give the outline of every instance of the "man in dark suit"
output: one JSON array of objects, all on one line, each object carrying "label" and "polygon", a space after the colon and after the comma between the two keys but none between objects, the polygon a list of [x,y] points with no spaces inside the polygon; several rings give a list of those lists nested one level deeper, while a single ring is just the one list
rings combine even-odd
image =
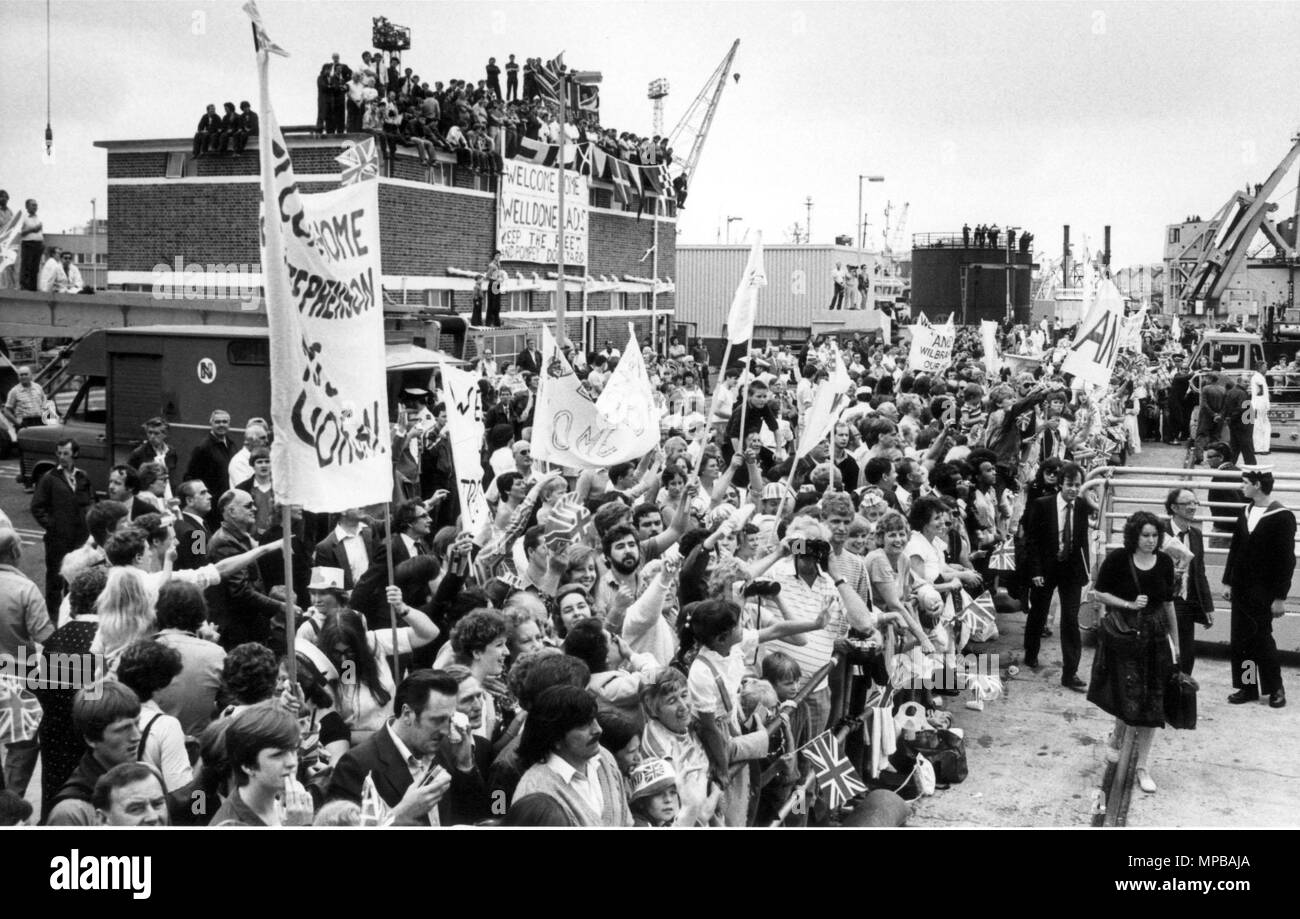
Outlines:
[{"label": "man in dark suit", "polygon": [[[222,646],[229,650],[240,644],[251,641],[269,644],[272,636],[271,621],[284,608],[282,603],[268,595],[256,564],[250,564],[205,591],[210,620],[220,629]],[[253,550],[256,545],[251,535],[255,516],[253,498],[246,492],[231,489],[222,495],[217,507],[223,520],[221,529],[211,538],[208,551],[209,562],[213,563]]]},{"label": "man in dark suit", "polygon": [[1228,379],[1224,402],[1224,409],[1229,435],[1230,450],[1229,459],[1235,461],[1239,456],[1243,464],[1255,465],[1253,406],[1248,381]]},{"label": "man in dark suit", "polygon": [[393,529],[397,536],[384,541],[379,559],[383,559],[382,552],[391,552],[394,568],[410,558],[428,553],[427,541],[432,529],[432,518],[424,504],[419,499],[412,499],[400,505],[393,516]]},{"label": "man in dark suit", "polygon": [[208,551],[212,533],[206,521],[212,510],[211,492],[201,480],[192,480],[182,483],[177,492],[180,505],[180,512],[175,523],[177,557],[174,566],[175,570],[193,570],[208,564]]},{"label": "man in dark suit", "polygon": [[1037,669],[1042,630],[1046,621],[1053,592],[1060,592],[1060,629],[1063,660],[1061,685],[1081,693],[1087,684],[1077,676],[1081,655],[1081,639],[1078,627],[1078,613],[1082,588],[1089,580],[1088,525],[1090,507],[1077,499],[1083,477],[1081,468],[1073,463],[1065,463],[1060,470],[1061,492],[1035,500],[1027,508],[1024,524],[1028,574],[1031,582],[1030,609],[1025,632],[1025,665]]},{"label": "man in dark suit", "polygon": [[368,530],[363,527],[363,515],[360,508],[348,508],[341,513],[334,529],[314,547],[313,566],[340,568],[343,572],[345,589],[352,590],[356,583],[369,567],[374,553]]},{"label": "man in dark suit", "polygon": [[[1210,517],[1235,518],[1246,501],[1240,489],[1234,486],[1239,483],[1239,470],[1229,459],[1229,446],[1221,441],[1214,441],[1204,446],[1204,456],[1207,468],[1221,471],[1225,474],[1214,476],[1213,483],[1230,482],[1230,486],[1211,487],[1208,491],[1208,504]],[[1212,524],[1213,533],[1210,538],[1210,548],[1226,548],[1234,528],[1234,522],[1216,521]]]},{"label": "man in dark suit", "polygon": [[44,541],[46,572],[45,598],[48,609],[58,609],[62,596],[62,580],[59,573],[64,557],[71,551],[82,546],[88,539],[89,533],[85,517],[87,510],[95,499],[88,476],[83,470],[75,467],[75,460],[79,453],[79,446],[74,439],[66,439],[56,444],[57,467],[44,474],[36,484],[30,506],[32,514],[45,531]]},{"label": "man in dark suit", "polygon": [[1225,598],[1231,601],[1230,651],[1234,692],[1227,701],[1237,705],[1258,700],[1263,693],[1272,709],[1284,707],[1286,702],[1272,621],[1283,616],[1295,566],[1296,517],[1281,502],[1270,499],[1274,484],[1272,467],[1255,466],[1242,469],[1242,492],[1250,503],[1238,515],[1224,572]]},{"label": "man in dark suit", "polygon": [[1164,527],[1168,537],[1181,543],[1192,553],[1192,559],[1187,564],[1185,575],[1180,571],[1180,584],[1179,593],[1174,602],[1178,625],[1179,659],[1181,670],[1191,677],[1195,661],[1194,629],[1198,623],[1208,628],[1213,625],[1213,600],[1205,569],[1203,536],[1199,527],[1194,524],[1199,503],[1194,492],[1186,488],[1175,488],[1168,493],[1164,504],[1171,520]]},{"label": "man in dark suit", "polygon": [[159,512],[155,506],[138,497],[140,486],[139,476],[133,468],[127,465],[117,465],[110,470],[107,488],[107,497],[122,504],[128,511],[128,519],[132,520],[145,514]]},{"label": "man in dark suit", "polygon": [[125,462],[137,470],[146,463],[158,463],[164,466],[167,471],[169,489],[174,489],[177,484],[176,478],[178,462],[178,456],[167,443],[169,425],[161,417],[153,417],[144,423],[145,441],[130,453]]},{"label": "man in dark suit", "polygon": [[397,687],[393,701],[396,718],[342,756],[334,768],[327,791],[328,799],[344,799],[361,803],[363,784],[367,775],[372,777],[377,794],[391,811],[395,825],[440,826],[474,822],[492,815],[486,780],[475,762],[473,738],[469,730],[452,727],[452,716],[457,710],[458,683],[443,671],[423,669],[412,672]]},{"label": "man in dark suit", "polygon": [[210,432],[208,438],[195,447],[183,476],[184,480],[201,479],[215,496],[223,495],[230,487],[228,466],[234,450],[229,437],[230,413],[222,409],[217,409],[210,414]]},{"label": "man in dark suit", "polygon": [[530,337],[526,339],[526,348],[516,357],[516,366],[521,371],[537,374],[541,374],[542,362],[542,356],[536,348],[534,339]]},{"label": "man in dark suit", "polygon": [[221,117],[217,114],[215,104],[209,104],[198,125],[193,141],[193,156],[197,158],[205,153],[215,150],[215,146],[220,137],[221,125]]},{"label": "man in dark suit", "polygon": [[318,102],[317,131],[323,133],[343,133],[345,126],[344,100],[346,96],[348,82],[351,80],[351,69],[346,65],[341,63],[337,52],[332,54],[331,61],[322,66],[317,82],[318,94]]}]

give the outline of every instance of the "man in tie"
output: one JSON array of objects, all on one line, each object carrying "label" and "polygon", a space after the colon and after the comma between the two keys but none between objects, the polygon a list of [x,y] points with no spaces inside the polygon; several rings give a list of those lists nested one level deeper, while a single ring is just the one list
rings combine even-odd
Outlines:
[{"label": "man in tie", "polygon": [[65,439],[56,444],[57,467],[43,475],[36,485],[30,507],[32,514],[45,530],[44,540],[46,571],[45,601],[49,609],[58,609],[62,595],[62,580],[59,573],[64,558],[70,551],[83,545],[90,535],[85,518],[87,510],[95,499],[87,473],[74,465],[80,447],[74,439]]},{"label": "man in tie", "polygon": [[517,356],[516,363],[520,370],[534,374],[539,374],[542,368],[540,352],[536,348],[534,339],[530,336],[526,341],[526,349]]},{"label": "man in tie", "polygon": [[198,569],[208,564],[208,547],[212,532],[206,521],[212,510],[212,497],[209,489],[202,480],[194,479],[183,482],[176,491],[180,502],[180,513],[175,525],[177,557],[173,567],[177,570]]},{"label": "man in tie", "polygon": [[340,63],[338,52],[332,54],[331,61],[323,66],[317,80],[318,94],[318,109],[316,129],[321,133],[343,133],[345,126],[344,102],[347,84],[351,79],[351,72],[348,66]]},{"label": "man in tie", "polygon": [[1199,503],[1194,491],[1186,488],[1175,488],[1168,493],[1164,504],[1171,518],[1165,528],[1167,534],[1185,546],[1191,553],[1192,559],[1177,567],[1178,582],[1174,604],[1178,623],[1179,663],[1183,672],[1191,676],[1195,661],[1194,628],[1198,623],[1208,628],[1214,624],[1213,599],[1206,574],[1204,556],[1204,539],[1200,528],[1194,525]]},{"label": "man in tie", "polygon": [[371,551],[368,538],[364,531],[363,514],[360,508],[348,508],[341,513],[333,531],[315,546],[313,564],[318,567],[337,567],[343,571],[343,588],[351,590],[370,566]]},{"label": "man in tie", "polygon": [[1028,573],[1031,581],[1030,610],[1025,631],[1025,665],[1037,669],[1042,630],[1046,621],[1053,593],[1059,592],[1061,641],[1063,661],[1061,685],[1078,692],[1086,691],[1086,683],[1077,676],[1081,655],[1081,639],[1078,627],[1078,613],[1083,585],[1089,581],[1088,519],[1092,507],[1078,499],[1083,477],[1082,469],[1075,463],[1065,463],[1060,470],[1061,492],[1035,500],[1028,506],[1024,521]]}]

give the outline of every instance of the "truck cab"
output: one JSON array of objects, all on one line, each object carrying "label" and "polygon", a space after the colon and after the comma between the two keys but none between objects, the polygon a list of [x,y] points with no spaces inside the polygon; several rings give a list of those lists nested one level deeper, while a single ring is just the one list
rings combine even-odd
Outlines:
[{"label": "truck cab", "polygon": [[[1255,368],[1271,367],[1269,357],[1284,356],[1295,343],[1279,349],[1274,342],[1264,343],[1256,333],[1208,331],[1192,356],[1191,367],[1193,372],[1192,389],[1200,390],[1199,379],[1215,365],[1220,365],[1222,373],[1234,379],[1248,382]],[[1268,417],[1271,424],[1272,449],[1300,450],[1300,373],[1263,370],[1269,389]]]},{"label": "truck cab", "polygon": [[[220,407],[232,415],[231,433],[238,443],[246,418],[270,418],[270,348],[266,328],[170,325],[93,331],[81,339],[58,372],[51,374],[45,392],[57,411],[57,422],[26,428],[17,433],[21,459],[20,477],[33,483],[55,465],[55,443],[73,437],[81,448],[77,464],[86,471],[95,490],[106,488],[110,467],[121,463],[143,440],[142,422],[157,415],[170,424],[169,445],[177,454],[182,472],[195,447],[208,435],[210,412]],[[387,344],[386,372],[391,421],[395,417],[400,389],[413,386],[432,389],[432,376],[440,361],[459,366],[462,360],[417,346],[407,338]]]}]

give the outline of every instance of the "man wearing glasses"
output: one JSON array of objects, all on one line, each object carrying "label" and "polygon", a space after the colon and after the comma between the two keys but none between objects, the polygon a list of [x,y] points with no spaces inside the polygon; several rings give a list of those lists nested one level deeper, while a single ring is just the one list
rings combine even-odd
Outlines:
[{"label": "man wearing glasses", "polygon": [[1191,676],[1195,661],[1194,629],[1198,623],[1207,628],[1213,626],[1213,599],[1205,570],[1203,533],[1195,523],[1199,502],[1191,489],[1177,488],[1170,491],[1164,503],[1171,520],[1164,526],[1167,536],[1184,545],[1191,553],[1191,559],[1183,564],[1176,561],[1176,594],[1174,603],[1178,626],[1179,664],[1183,672]]},{"label": "man wearing glasses", "polygon": [[[221,646],[229,650],[243,643],[253,641],[268,645],[278,653],[284,653],[284,647],[276,648],[272,643],[271,619],[281,612],[284,604],[268,595],[257,563],[251,563],[206,590],[209,618],[219,628]],[[220,530],[212,537],[208,549],[208,561],[214,565],[225,559],[250,551],[257,546],[252,536],[256,517],[255,502],[247,491],[232,489],[222,494],[217,506],[223,520]]]}]

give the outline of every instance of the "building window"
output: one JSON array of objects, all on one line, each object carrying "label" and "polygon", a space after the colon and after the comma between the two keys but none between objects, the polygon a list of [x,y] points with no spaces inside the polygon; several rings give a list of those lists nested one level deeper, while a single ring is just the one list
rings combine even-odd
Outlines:
[{"label": "building window", "polygon": [[473,174],[473,182],[475,190],[486,192],[495,192],[496,188],[495,176],[490,174],[477,172]]},{"label": "building window", "polygon": [[428,168],[429,180],[431,184],[449,186],[453,185],[454,177],[453,171],[454,167],[451,163],[438,162]]},{"label": "building window", "polygon": [[230,341],[227,348],[227,360],[232,365],[269,366],[269,339],[263,339],[249,338]]},{"label": "building window", "polygon": [[533,310],[533,291],[513,291],[502,294],[502,308],[504,312],[527,312]]},{"label": "building window", "polygon": [[1169,243],[1180,243],[1181,228],[1179,227],[1174,227],[1169,229]]},{"label": "building window", "polygon": [[449,310],[453,309],[452,299],[453,291],[449,290],[430,290],[426,292],[426,305],[431,308]]}]

